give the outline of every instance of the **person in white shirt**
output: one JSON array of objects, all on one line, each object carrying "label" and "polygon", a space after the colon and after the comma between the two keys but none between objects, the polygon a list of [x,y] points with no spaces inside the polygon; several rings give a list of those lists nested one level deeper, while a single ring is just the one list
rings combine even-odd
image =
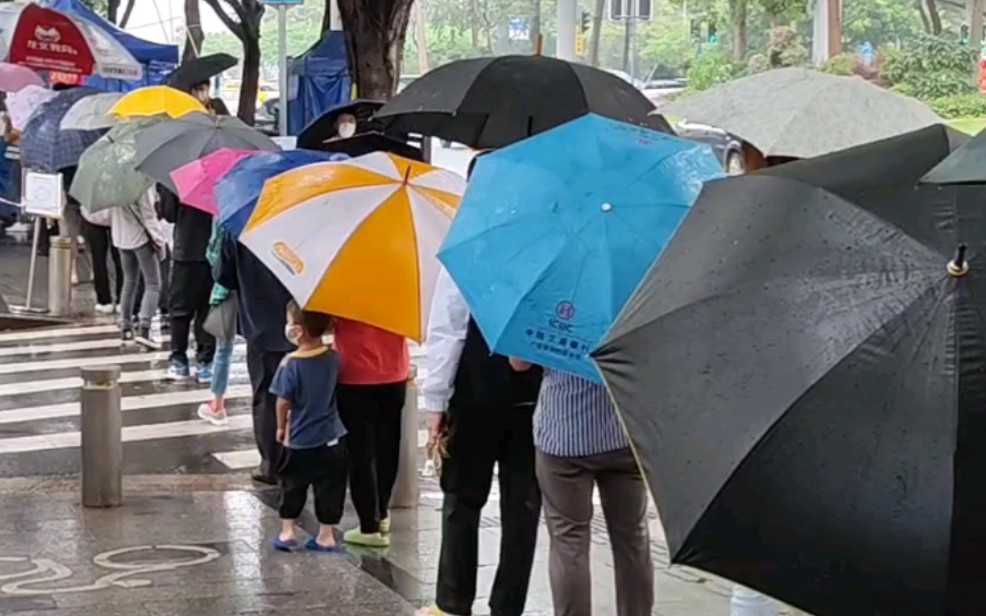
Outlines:
[{"label": "person in white shirt", "polygon": [[[151,321],[158,304],[161,285],[160,261],[165,254],[166,238],[159,224],[154,204],[155,193],[152,189],[146,193],[134,204],[111,209],[111,232],[113,244],[120,252],[123,277],[121,304],[121,335],[124,343],[132,340],[145,347],[156,350],[161,348],[160,342],[153,338],[151,332]],[[141,303],[136,331],[132,323],[138,284],[142,275],[145,289]]]},{"label": "person in white shirt", "polygon": [[430,445],[447,437],[447,455],[441,467],[441,486],[444,494],[441,550],[435,604],[419,610],[418,616],[469,615],[475,602],[480,516],[489,496],[496,464],[500,486],[502,531],[499,564],[489,600],[492,616],[520,616],[524,611],[536,544],[541,497],[535,476],[532,419],[540,384],[540,371],[513,372],[506,357],[492,354],[472,318],[464,299],[447,272],[442,269],[437,280],[426,341],[426,375],[422,388]]}]

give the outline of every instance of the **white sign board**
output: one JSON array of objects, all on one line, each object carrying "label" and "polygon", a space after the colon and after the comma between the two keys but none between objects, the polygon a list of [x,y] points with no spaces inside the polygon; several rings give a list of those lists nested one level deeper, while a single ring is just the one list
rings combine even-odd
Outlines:
[{"label": "white sign board", "polygon": [[65,196],[62,184],[63,178],[61,173],[46,173],[28,170],[25,174],[23,193],[23,205],[25,213],[56,219],[61,219],[65,201]]}]

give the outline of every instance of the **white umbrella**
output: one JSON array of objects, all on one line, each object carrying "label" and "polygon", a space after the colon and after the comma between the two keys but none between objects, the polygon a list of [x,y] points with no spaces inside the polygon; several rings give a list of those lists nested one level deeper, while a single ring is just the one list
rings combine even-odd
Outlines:
[{"label": "white umbrella", "polygon": [[113,92],[92,95],[81,99],[72,106],[61,120],[60,130],[97,130],[110,128],[116,124],[116,120],[108,114],[109,109],[122,97],[124,93]]},{"label": "white umbrella", "polygon": [[21,132],[25,128],[31,116],[46,102],[55,96],[56,92],[37,85],[29,85],[19,91],[8,96],[5,103],[10,119],[12,128]]}]

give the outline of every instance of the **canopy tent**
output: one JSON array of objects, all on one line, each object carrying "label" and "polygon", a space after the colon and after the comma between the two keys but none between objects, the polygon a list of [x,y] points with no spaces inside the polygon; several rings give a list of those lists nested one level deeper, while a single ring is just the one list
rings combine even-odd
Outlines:
[{"label": "canopy tent", "polygon": [[297,136],[304,127],[330,109],[349,100],[351,87],[347,61],[345,37],[342,32],[332,31],[326,33],[320,41],[301,55],[291,61],[288,100],[288,134]]},{"label": "canopy tent", "polygon": [[127,91],[146,85],[160,84],[168,74],[177,67],[179,60],[179,51],[176,45],[161,44],[141,39],[123,31],[85,5],[81,0],[43,0],[43,5],[81,18],[99,27],[125,47],[135,59],[143,65],[143,79],[128,81],[91,76],[85,78],[84,84],[105,91]]}]

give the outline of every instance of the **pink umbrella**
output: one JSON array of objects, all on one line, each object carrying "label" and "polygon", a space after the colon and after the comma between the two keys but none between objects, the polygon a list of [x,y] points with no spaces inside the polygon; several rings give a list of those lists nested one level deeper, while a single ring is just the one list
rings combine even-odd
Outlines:
[{"label": "pink umbrella", "polygon": [[186,164],[171,172],[171,177],[177,187],[179,199],[185,204],[206,212],[214,216],[218,215],[218,209],[215,199],[214,186],[241,159],[257,152],[253,150],[242,150],[227,148],[222,148],[190,163]]},{"label": "pink umbrella", "polygon": [[44,86],[44,82],[39,75],[29,68],[5,62],[0,62],[0,91],[12,93],[17,92],[29,85]]}]

